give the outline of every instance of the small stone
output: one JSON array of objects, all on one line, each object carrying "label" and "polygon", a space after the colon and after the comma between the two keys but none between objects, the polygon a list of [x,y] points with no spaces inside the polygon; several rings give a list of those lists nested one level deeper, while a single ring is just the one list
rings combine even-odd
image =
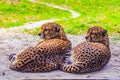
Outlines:
[{"label": "small stone", "polygon": [[5,75],[5,72],[3,72],[2,75]]},{"label": "small stone", "polygon": [[87,78],[90,78],[92,76],[88,75]]}]

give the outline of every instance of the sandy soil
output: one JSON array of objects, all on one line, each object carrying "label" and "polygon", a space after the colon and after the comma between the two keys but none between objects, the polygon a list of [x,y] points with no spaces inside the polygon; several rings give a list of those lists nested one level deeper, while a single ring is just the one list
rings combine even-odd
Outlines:
[{"label": "sandy soil", "polygon": [[[41,40],[38,36],[34,36],[29,34],[24,33],[14,32],[8,30],[4,30],[4,29],[0,31],[1,32],[0,37],[0,80],[13,80],[30,79],[120,79],[120,41],[113,41],[111,37],[110,42],[111,53],[112,55],[109,63],[100,71],[91,73],[83,74],[76,74],[66,73],[58,70],[50,72],[44,73],[24,73],[13,71],[9,69],[9,65],[10,63],[8,59],[9,54],[14,53],[18,54],[19,52],[23,50],[29,46],[34,46]],[[68,35],[68,37],[71,41],[73,43],[73,47],[79,43],[84,42],[84,36],[80,36]]]}]

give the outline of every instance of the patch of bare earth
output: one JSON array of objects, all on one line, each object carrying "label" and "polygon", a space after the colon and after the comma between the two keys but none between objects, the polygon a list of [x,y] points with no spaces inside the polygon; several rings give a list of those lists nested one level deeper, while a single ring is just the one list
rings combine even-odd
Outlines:
[{"label": "patch of bare earth", "polygon": [[[120,41],[115,41],[111,39],[110,38],[110,43],[111,53],[112,55],[109,63],[100,71],[95,72],[91,73],[83,74],[74,74],[63,72],[58,70],[44,73],[23,73],[15,71],[10,70],[9,67],[10,63],[8,59],[8,57],[11,53],[15,53],[17,54],[22,51],[29,46],[34,46],[39,42],[42,40],[37,36],[34,36],[29,34],[16,32],[14,31],[1,29],[0,32],[0,80],[13,80],[30,79],[120,79]],[[83,42],[85,41],[84,36],[80,36],[68,35],[68,37],[71,41],[73,45],[73,47],[79,43]]]}]

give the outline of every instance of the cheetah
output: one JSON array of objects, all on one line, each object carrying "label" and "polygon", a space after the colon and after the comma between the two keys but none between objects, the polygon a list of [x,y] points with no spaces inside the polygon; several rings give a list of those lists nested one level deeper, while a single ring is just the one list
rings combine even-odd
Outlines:
[{"label": "cheetah", "polygon": [[11,61],[10,68],[10,69],[22,72],[47,72],[58,69],[59,65],[63,60],[66,55],[67,50],[71,49],[71,45],[72,46],[70,41],[68,40],[63,28],[59,24],[55,23],[45,23],[47,24],[43,24],[39,33],[38,34],[43,40],[34,47],[31,47],[31,46],[26,49],[19,54],[14,57],[14,60],[12,56],[9,57]]},{"label": "cheetah", "polygon": [[60,71],[61,70],[65,72],[74,73],[88,73],[101,70],[101,68],[102,70],[104,66],[109,62],[111,55],[109,47],[109,40],[107,30],[104,29],[98,26],[95,26],[91,28],[87,31],[86,37],[85,37],[87,42],[82,42],[84,43],[79,44],[71,50],[70,55],[71,53],[71,56],[73,59],[71,63],[70,62],[68,63],[62,63],[60,67]]}]

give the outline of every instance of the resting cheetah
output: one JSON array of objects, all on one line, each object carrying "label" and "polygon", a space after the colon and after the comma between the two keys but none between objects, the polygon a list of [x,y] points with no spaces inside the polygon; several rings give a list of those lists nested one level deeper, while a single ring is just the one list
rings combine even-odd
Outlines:
[{"label": "resting cheetah", "polygon": [[72,64],[65,63],[67,64],[63,63],[61,64],[60,69],[63,71],[73,73],[85,73],[92,72],[100,70],[107,64],[109,60],[111,55],[109,47],[109,40],[107,32],[108,31],[100,27],[95,26],[95,27],[90,28],[87,33],[86,38],[87,42],[82,42],[84,43],[79,44],[75,47],[72,49],[70,53],[73,58],[73,62],[70,63]]},{"label": "resting cheetah", "polygon": [[13,60],[10,66],[10,69],[23,72],[46,72],[54,70],[58,68],[60,63],[61,63],[64,58],[66,55],[66,51],[71,48],[71,43],[67,38],[65,33],[62,27],[59,25],[55,23],[48,23],[44,24],[41,28],[41,30],[38,35],[43,39],[45,39],[36,46],[34,47],[29,47],[22,52],[18,55],[16,57],[14,61]]}]

